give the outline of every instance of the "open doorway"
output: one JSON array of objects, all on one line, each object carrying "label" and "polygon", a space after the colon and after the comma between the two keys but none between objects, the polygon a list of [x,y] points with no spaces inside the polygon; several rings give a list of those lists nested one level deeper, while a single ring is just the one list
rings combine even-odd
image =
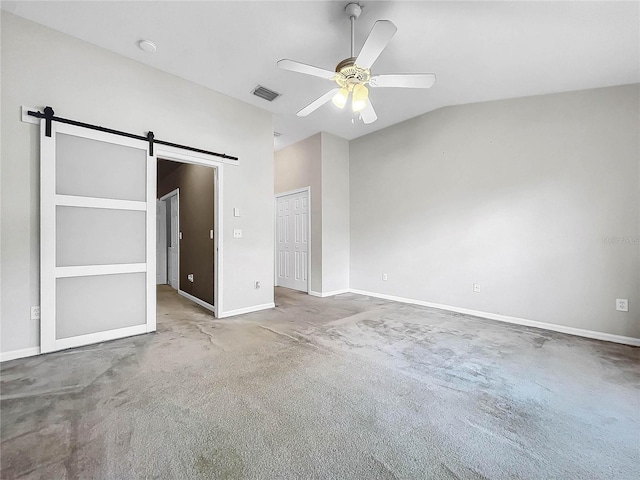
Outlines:
[{"label": "open doorway", "polygon": [[157,167],[157,225],[156,262],[157,284],[169,287],[190,300],[215,313],[215,280],[216,262],[215,227],[216,169],[208,166],[173,161],[159,157]]},{"label": "open doorway", "polygon": [[162,196],[157,202],[157,207],[156,211],[157,219],[157,233],[156,237],[157,243],[157,266],[156,270],[157,280],[156,284],[164,284],[169,285],[176,291],[180,290],[180,276],[179,272],[180,256],[179,250],[180,246],[179,238],[180,234],[179,219],[179,188],[176,189]]}]

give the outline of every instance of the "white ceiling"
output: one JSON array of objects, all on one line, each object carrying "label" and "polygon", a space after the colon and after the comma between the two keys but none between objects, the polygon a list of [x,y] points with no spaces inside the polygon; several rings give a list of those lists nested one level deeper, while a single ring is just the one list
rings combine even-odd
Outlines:
[{"label": "white ceiling", "polygon": [[[429,90],[401,89],[372,89],[370,96],[380,119],[369,126],[352,120],[350,108],[340,111],[330,103],[304,119],[295,115],[297,111],[332,87],[330,81],[281,70],[275,64],[282,57],[330,69],[350,53],[350,23],[343,10],[349,0],[337,1],[283,1],[63,2],[2,2],[3,9],[133,59],[273,112],[275,130],[283,134],[274,141],[276,150],[323,130],[349,140],[444,106],[640,82],[640,2],[600,2],[510,1],[498,2],[416,1],[398,2],[360,1],[364,11],[356,24],[356,52],[361,47],[375,20],[390,19],[399,29],[372,69],[374,73],[437,73],[438,83]],[[250,94],[258,83],[283,94],[272,104]],[[145,53],[135,46],[140,39],[150,39],[159,46],[156,54]]]}]

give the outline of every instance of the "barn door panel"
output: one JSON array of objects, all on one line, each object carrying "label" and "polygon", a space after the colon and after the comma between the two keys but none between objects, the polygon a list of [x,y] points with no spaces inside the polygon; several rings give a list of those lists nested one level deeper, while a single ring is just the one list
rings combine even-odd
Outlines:
[{"label": "barn door panel", "polygon": [[46,135],[45,120],[41,122],[41,352],[49,352],[149,332],[155,330],[155,186],[156,167],[155,157],[149,155],[147,142],[75,126],[53,122],[50,136]]}]

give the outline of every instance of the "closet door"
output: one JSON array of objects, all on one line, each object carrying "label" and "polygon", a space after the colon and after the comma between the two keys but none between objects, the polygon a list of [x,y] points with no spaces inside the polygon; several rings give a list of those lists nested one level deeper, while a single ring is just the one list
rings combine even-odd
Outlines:
[{"label": "closet door", "polygon": [[309,191],[303,191],[283,196],[277,197],[276,202],[276,213],[277,217],[276,232],[276,286],[281,286],[308,293],[309,231]]},{"label": "closet door", "polygon": [[41,352],[48,352],[155,331],[155,233],[155,200],[156,159],[148,154],[148,144],[143,141],[56,122],[52,123],[51,136],[45,136],[45,120],[41,122]]}]

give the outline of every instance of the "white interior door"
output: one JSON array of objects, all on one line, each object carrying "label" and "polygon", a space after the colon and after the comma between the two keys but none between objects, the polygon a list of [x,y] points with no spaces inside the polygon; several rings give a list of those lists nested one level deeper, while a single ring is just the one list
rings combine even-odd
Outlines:
[{"label": "white interior door", "polygon": [[156,204],[156,284],[167,284],[167,229],[166,208],[166,204],[164,201],[158,200]]},{"label": "white interior door", "polygon": [[304,191],[277,197],[276,205],[277,213],[276,238],[276,285],[301,291],[308,292],[309,233],[309,191]]},{"label": "white interior door", "polygon": [[179,290],[179,209],[179,197],[177,194],[169,197],[170,207],[170,244],[168,248],[169,266],[169,283],[173,289]]},{"label": "white interior door", "polygon": [[148,146],[146,142],[70,125],[53,122],[50,137],[45,136],[45,120],[41,124],[41,352],[48,352],[154,331],[156,326],[155,309],[155,203],[156,158],[148,155]]}]

